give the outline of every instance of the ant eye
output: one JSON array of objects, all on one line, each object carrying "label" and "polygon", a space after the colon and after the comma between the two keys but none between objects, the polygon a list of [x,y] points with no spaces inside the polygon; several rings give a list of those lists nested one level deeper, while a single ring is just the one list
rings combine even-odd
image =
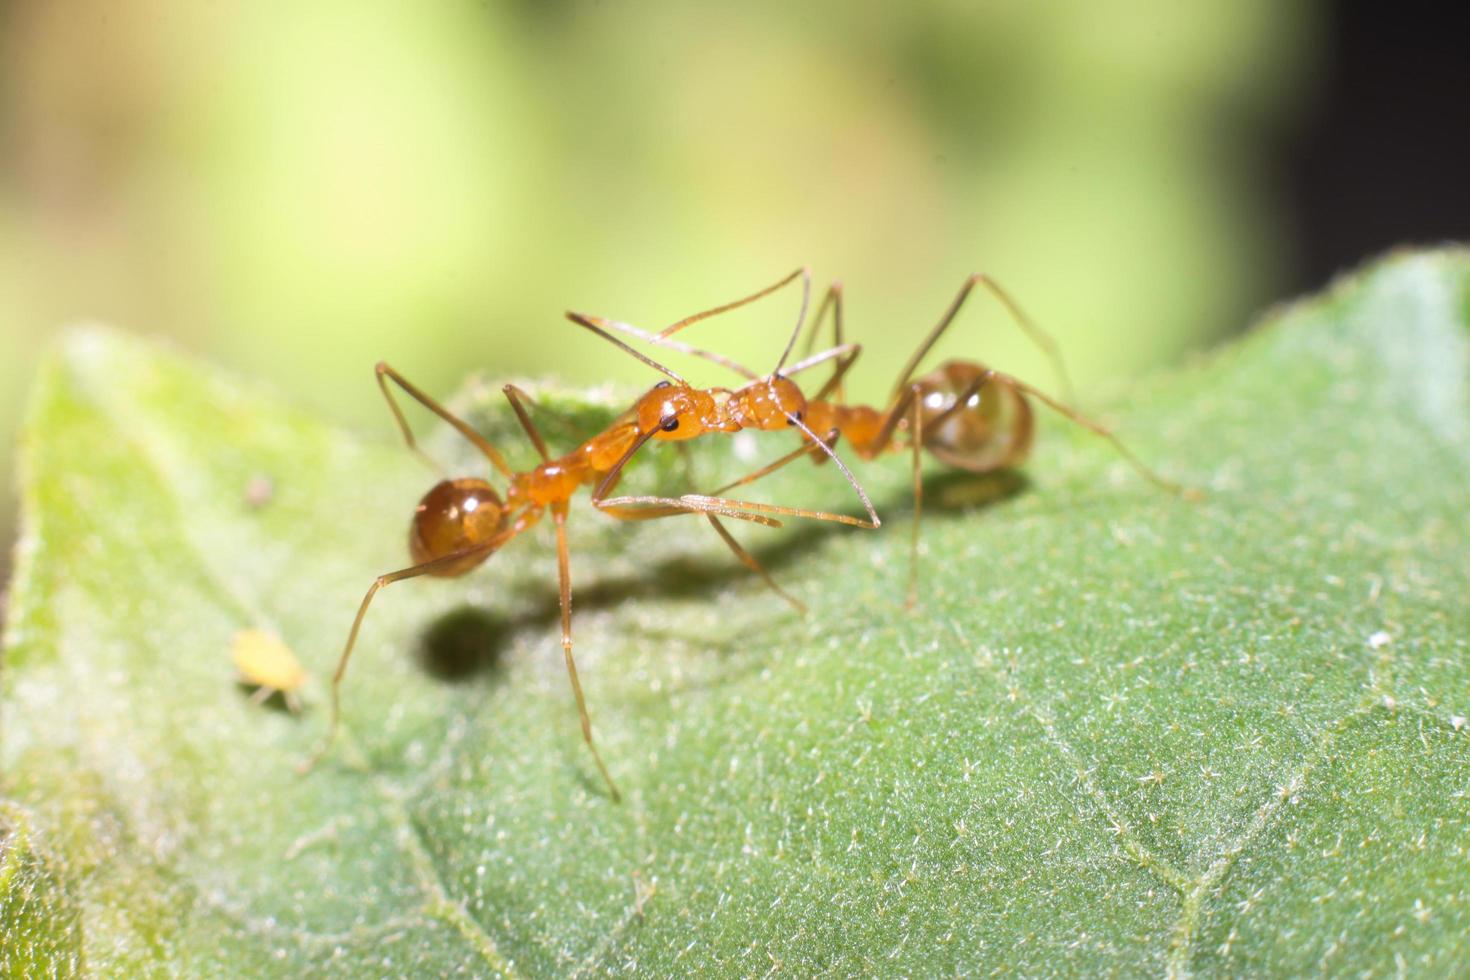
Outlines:
[{"label": "ant eye", "polygon": [[679,426],[679,419],[673,415],[661,421],[660,426],[663,431],[670,432],[677,430]]},{"label": "ant eye", "polygon": [[667,380],[662,380],[654,385],[654,388],[665,388],[670,386],[671,382]]},{"label": "ant eye", "polygon": [[799,422],[803,420],[803,411],[795,411],[788,419],[788,426],[794,426]]}]

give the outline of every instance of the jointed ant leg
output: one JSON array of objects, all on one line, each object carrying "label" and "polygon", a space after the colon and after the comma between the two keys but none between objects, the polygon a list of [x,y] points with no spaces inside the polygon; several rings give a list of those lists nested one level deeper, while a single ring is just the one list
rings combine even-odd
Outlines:
[{"label": "jointed ant leg", "polygon": [[[617,519],[631,521],[651,520],[691,513],[691,509],[683,505],[676,506],[625,508],[601,506],[600,502],[614,489],[620,480],[623,468],[636,452],[651,439],[652,433],[640,437],[592,492],[592,504]],[[782,527],[781,521],[765,515],[727,510],[719,513],[724,516],[772,527]]]},{"label": "jointed ant leg", "polygon": [[918,365],[952,323],[971,292],[977,284],[982,286],[1004,306],[1014,321],[1043,352],[1051,362],[1069,402],[1075,401],[1072,385],[1056,342],[1022,311],[1012,297],[989,276],[977,273],[969,276],[941,319],[921,343],[904,368],[894,389],[895,396],[907,384]]},{"label": "jointed ant leg", "polygon": [[386,383],[390,379],[408,394],[455,429],[482,452],[502,475],[509,477],[512,473],[503,457],[495,447],[471,426],[411,383],[385,362],[379,362],[375,369],[379,386],[410,449],[417,453],[439,469],[437,464],[419,448],[405,417]]},{"label": "jointed ant leg", "polygon": [[[821,446],[814,442],[804,442],[801,446],[774,461],[747,475],[723,485],[711,492],[711,495],[722,495],[737,487],[751,484],[803,457],[816,454],[821,452]],[[829,446],[835,443],[838,433],[832,429],[822,441]]]},{"label": "jointed ant leg", "polygon": [[766,585],[793,606],[803,616],[807,610],[806,605],[783,589],[753,555],[740,545],[714,514],[705,513],[707,520],[741,562],[762,578]]},{"label": "jointed ant leg", "polygon": [[[714,515],[706,513],[706,517],[740,560],[759,575],[773,591],[785,599],[804,615],[806,611],[805,605],[781,588],[770,575],[749,552],[739,545]],[[821,448],[814,443],[806,443],[771,463],[739,479],[724,485],[712,493],[723,494],[736,487],[751,484],[780,469],[797,459],[819,452]],[[824,441],[830,446],[836,439],[838,434],[835,430],[828,433]]]},{"label": "jointed ant leg", "polygon": [[[813,318],[803,352],[809,353],[814,346],[819,333],[821,320],[828,308],[832,309],[834,349],[847,348],[844,338],[843,307],[843,284],[835,280],[829,287]],[[823,400],[832,395],[837,404],[845,404],[845,393],[842,387],[842,379],[861,351],[860,345],[851,345],[854,349],[849,353],[842,355],[834,369],[834,373],[811,400]],[[795,368],[789,373],[797,372]]]},{"label": "jointed ant leg", "polygon": [[910,405],[910,434],[912,450],[912,467],[914,510],[911,532],[909,583],[906,605],[911,609],[916,605],[918,593],[919,548],[923,498],[922,463],[923,435],[922,404],[917,392]]},{"label": "jointed ant leg", "polygon": [[[899,421],[906,419],[909,423],[912,458],[914,516],[911,531],[911,550],[908,595],[905,604],[911,607],[917,602],[918,576],[918,552],[923,493],[922,474],[923,427],[922,416],[922,388],[917,384],[910,384],[887,414],[887,418],[874,443],[873,453],[877,453],[887,448],[895,436]],[[963,405],[972,396],[973,392],[963,396],[956,404]]]},{"label": "jointed ant leg", "polygon": [[505,384],[502,390],[509,401],[521,425],[544,461],[551,459],[546,445],[523,403],[533,401],[530,396],[513,384]]},{"label": "jointed ant leg", "polygon": [[808,326],[806,340],[802,346],[803,353],[808,354],[815,348],[817,337],[819,336],[821,323],[828,310],[832,309],[834,313],[834,344],[840,346],[843,342],[843,330],[841,318],[843,287],[841,281],[832,281],[817,308]]},{"label": "jointed ant leg", "polygon": [[[714,495],[687,494],[677,498],[637,495],[608,498],[602,496],[603,490],[600,486],[591,499],[595,507],[614,517],[626,520],[650,519],[680,512],[712,514],[780,526],[780,521],[763,515],[778,515],[827,521],[872,529],[882,524],[864,493],[858,488],[860,498],[868,512],[868,520],[836,513],[728,498]],[[832,454],[846,476],[851,480],[850,471]],[[831,451],[813,435],[812,440],[819,442],[818,448]]]},{"label": "jointed ant leg", "polygon": [[1160,475],[1140,460],[1111,430],[1087,417],[1043,392],[1013,376],[990,368],[963,392],[948,409],[931,420],[931,425],[937,426],[977,394],[991,380],[1001,381],[1037,399],[1068,419],[1110,442],[1118,453],[1144,478],[1167,492],[1190,499],[1198,499],[1198,491],[1186,488]]},{"label": "jointed ant leg", "polygon": [[570,682],[576,701],[584,739],[608,788],[614,802],[620,802],[621,796],[608,771],[593,738],[590,719],[572,651],[573,647],[571,631],[571,586],[569,552],[565,526],[567,515],[567,504],[552,504],[552,515],[556,530],[559,580],[559,594],[564,656]]},{"label": "jointed ant leg", "polygon": [[361,627],[370,604],[379,590],[388,585],[434,572],[453,565],[475,555],[496,550],[535,521],[536,517],[525,515],[514,525],[480,545],[439,558],[380,576],[373,582],[362,599],[331,682],[331,708],[328,734],[322,744],[297,770],[303,773],[309,772],[326,754],[334,742],[340,725],[340,688]]}]

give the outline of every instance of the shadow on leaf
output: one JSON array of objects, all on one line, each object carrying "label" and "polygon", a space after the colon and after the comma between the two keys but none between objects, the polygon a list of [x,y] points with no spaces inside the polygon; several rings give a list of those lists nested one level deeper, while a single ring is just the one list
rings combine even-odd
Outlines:
[{"label": "shadow on leaf", "polygon": [[[538,591],[533,607],[515,616],[503,616],[479,607],[461,606],[433,621],[421,638],[418,657],[426,672],[440,680],[455,682],[498,670],[503,652],[521,632],[546,630],[559,622],[560,610],[554,582]],[[609,609],[636,598],[686,599],[704,597],[735,582],[752,582],[758,587],[760,582],[731,555],[728,561],[713,562],[680,556],[653,565],[641,574],[601,578],[576,588],[574,599],[577,610]],[[1020,471],[1008,470],[985,474],[950,471],[925,478],[925,509],[938,514],[963,512],[991,506],[1017,495],[1031,485]],[[774,575],[814,549],[830,535],[854,530],[837,524],[812,521],[790,526],[777,542],[749,549],[759,562]],[[726,654],[746,643],[702,638],[702,643]],[[787,607],[777,601],[773,619],[788,617]],[[657,631],[649,627],[650,640]]]},{"label": "shadow on leaf", "polygon": [[462,681],[480,674],[498,673],[502,651],[519,625],[513,621],[478,607],[462,606],[440,617],[423,634],[418,650],[419,662],[432,677],[451,682]]}]

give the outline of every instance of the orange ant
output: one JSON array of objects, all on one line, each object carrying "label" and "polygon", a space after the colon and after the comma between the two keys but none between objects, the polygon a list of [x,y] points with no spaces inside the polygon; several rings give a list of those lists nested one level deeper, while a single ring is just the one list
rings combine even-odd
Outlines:
[{"label": "orange ant", "polygon": [[[423,455],[388,384],[389,380],[455,429],[486,457],[508,484],[503,496],[486,479],[467,477],[441,480],[419,502],[408,537],[413,566],[379,576],[364,594],[333,676],[330,725],[326,739],[303,768],[309,769],[331,748],[340,724],[340,687],[366,613],[380,588],[419,576],[455,577],[464,575],[539,521],[549,508],[556,531],[563,652],[585,741],[614,801],[621,797],[593,739],[591,723],[572,652],[570,560],[565,526],[571,499],[582,485],[592,485],[592,505],[619,520],[639,521],[701,513],[739,560],[800,609],[801,604],[778,587],[758,561],[734,539],[719,518],[731,518],[768,526],[781,526],[780,517],[802,517],[875,529],[881,523],[866,495],[836,454],[803,421],[807,403],[798,386],[780,371],[801,332],[809,294],[804,292],[801,315],[775,371],[738,389],[694,387],[679,375],[607,333],[594,318],[572,316],[573,320],[669,377],[655,385],[604,430],[564,455],[553,459],[526,406],[533,399],[510,383],[502,389],[542,462],[529,471],[517,472],[484,436],[383,362],[375,367],[378,384],[409,448]],[[868,518],[708,495],[610,497],[630,459],[650,441],[683,441],[711,433],[733,433],[749,428],[764,430],[796,428],[838,466],[862,502]],[[788,375],[852,352],[848,347],[812,356],[791,368]],[[802,271],[753,298],[777,289]]]},{"label": "orange ant", "polygon": [[[831,309],[835,347],[824,353],[837,360],[831,377],[806,404],[806,433],[823,432],[822,446],[811,441],[771,464],[714,491],[717,495],[754,482],[801,456],[829,452],[839,435],[857,456],[868,461],[886,452],[902,450],[901,435],[911,450],[914,503],[907,605],[914,606],[918,592],[918,545],[923,493],[921,473],[923,449],[950,466],[980,475],[1016,465],[1027,457],[1035,434],[1031,397],[1108,441],[1141,476],[1170,493],[1197,500],[1198,491],[1186,490],[1149,469],[1112,431],[1020,379],[975,361],[952,359],[920,377],[913,376],[924,358],[945,333],[976,286],[982,286],[998,300],[1021,329],[1048,356],[1071,400],[1071,384],[1055,343],[993,278],[978,273],[968,277],[950,306],[903,366],[885,408],[846,404],[841,380],[860,354],[861,346],[844,342],[841,282],[832,283],[812,320],[805,349],[811,350],[826,312]],[[679,322],[654,335],[625,323],[601,322],[652,343],[699,355],[750,376],[748,369],[670,339],[672,335],[700,319],[731,310],[770,294],[806,272],[801,269],[765,290]]]}]

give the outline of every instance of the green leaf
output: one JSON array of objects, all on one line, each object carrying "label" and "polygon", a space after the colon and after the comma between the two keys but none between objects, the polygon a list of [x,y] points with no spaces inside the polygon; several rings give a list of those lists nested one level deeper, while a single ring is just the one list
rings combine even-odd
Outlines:
[{"label": "green leaf", "polygon": [[[740,568],[697,519],[619,525],[579,504],[572,512],[576,647],[597,734],[626,802],[610,803],[582,746],[559,652],[554,552],[544,525],[464,580],[404,582],[379,594],[346,682],[344,745],[307,778],[292,771],[325,730],[327,679],[359,597],[374,575],[404,565],[407,516],[433,478],[383,432],[364,441],[164,349],[102,329],[71,333],[38,383],[26,446],[25,529],[4,655],[4,848],[0,863],[5,965],[84,962],[99,974],[562,974],[580,971],[933,974],[959,972],[1452,973],[1470,957],[1470,560],[1470,254],[1401,255],[1291,309],[1208,360],[1120,391],[1103,415],[1143,458],[1206,493],[1198,504],[1169,497],[1137,479],[1102,442],[1049,415],[1024,480],[928,475],[921,609],[903,609],[910,505],[905,457],[853,464],[886,519],[878,532],[810,524],[734,530],[812,610],[799,619]],[[230,637],[247,626],[279,633],[315,675],[302,715],[252,703],[230,664]],[[793,445],[777,435],[710,442],[687,458],[654,445],[641,479],[698,486]],[[856,501],[831,467],[799,465],[770,481],[770,499],[855,510]],[[545,391],[545,404],[576,416],[552,438],[605,422],[616,400]],[[490,385],[471,385],[461,402],[498,439],[515,439]],[[433,450],[472,460],[440,432]]]}]

